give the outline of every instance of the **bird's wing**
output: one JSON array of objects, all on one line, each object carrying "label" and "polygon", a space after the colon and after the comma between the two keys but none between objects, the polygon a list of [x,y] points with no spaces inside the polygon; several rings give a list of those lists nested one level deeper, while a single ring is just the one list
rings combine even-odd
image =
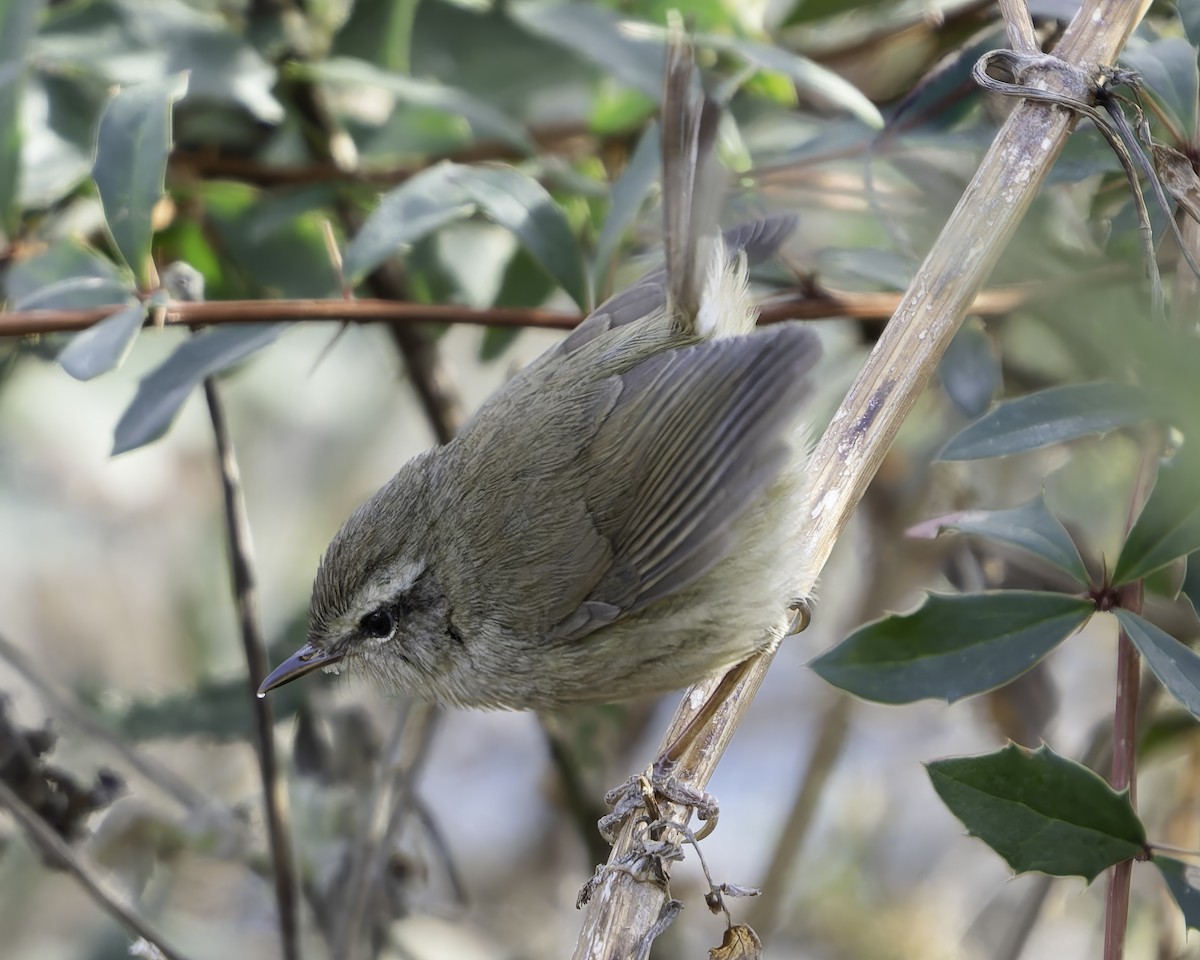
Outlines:
[{"label": "bird's wing", "polygon": [[[572,578],[575,583],[594,584],[578,604],[551,629],[552,637],[571,640],[676,593],[707,572],[729,552],[736,518],[751,507],[793,454],[793,425],[808,387],[805,375],[820,354],[816,335],[803,327],[785,325],[749,336],[702,342],[656,355],[615,378],[620,393],[597,431],[564,476],[579,486],[571,508],[586,513],[590,534],[562,546],[564,555],[596,564],[585,575]],[[578,545],[591,540],[597,532],[607,549],[587,552]]]}]

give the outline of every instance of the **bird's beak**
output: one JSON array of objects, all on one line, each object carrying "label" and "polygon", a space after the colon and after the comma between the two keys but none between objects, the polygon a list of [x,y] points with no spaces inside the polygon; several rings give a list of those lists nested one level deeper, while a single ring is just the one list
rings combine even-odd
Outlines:
[{"label": "bird's beak", "polygon": [[257,691],[258,698],[263,698],[269,691],[309,673],[319,668],[338,663],[344,655],[320,650],[310,643],[306,644],[276,667],[262,682]]}]

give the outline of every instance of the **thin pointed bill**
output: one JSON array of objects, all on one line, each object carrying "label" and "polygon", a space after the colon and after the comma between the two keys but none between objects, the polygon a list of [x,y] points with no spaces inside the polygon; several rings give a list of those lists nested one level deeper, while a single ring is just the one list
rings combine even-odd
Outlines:
[{"label": "thin pointed bill", "polygon": [[310,644],[306,644],[295,653],[277,666],[262,682],[257,691],[257,696],[262,699],[269,691],[301,677],[317,669],[333,665],[341,661],[342,655],[322,651]]}]

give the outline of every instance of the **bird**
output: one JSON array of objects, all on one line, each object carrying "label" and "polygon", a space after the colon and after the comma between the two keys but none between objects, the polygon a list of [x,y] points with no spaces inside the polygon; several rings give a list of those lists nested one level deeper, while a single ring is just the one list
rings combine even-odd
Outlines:
[{"label": "bird", "polygon": [[821,347],[813,330],[793,321],[759,328],[748,279],[749,266],[773,255],[797,226],[793,215],[772,215],[722,233],[715,227],[723,180],[715,145],[720,109],[697,89],[691,44],[668,43],[661,128],[665,263],[595,309],[579,326],[500,387],[446,444],[415,456],[350,516],[327,547],[312,585],[307,642],[261,681],[259,696],[314,669],[363,671],[392,691],[464,708],[549,710],[617,701],[678,689],[772,647],[788,632],[799,583],[808,583],[805,535],[809,432],[805,406]]}]

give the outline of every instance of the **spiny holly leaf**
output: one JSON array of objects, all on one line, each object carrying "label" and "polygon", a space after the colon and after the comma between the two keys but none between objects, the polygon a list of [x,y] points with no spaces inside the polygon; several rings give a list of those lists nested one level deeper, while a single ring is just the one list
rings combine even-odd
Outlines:
[{"label": "spiny holly leaf", "polygon": [[1187,928],[1200,930],[1200,870],[1173,858],[1155,855],[1152,860],[1160,872],[1173,898],[1180,908]]},{"label": "spiny holly leaf", "polygon": [[936,532],[951,530],[980,536],[1027,551],[1070,575],[1081,584],[1086,585],[1088,581],[1087,572],[1077,547],[1062,523],[1050,512],[1041,496],[1025,504],[1010,509],[991,511],[965,511],[924,522],[908,531],[910,536],[928,536],[931,528],[936,528]]},{"label": "spiny holly leaf", "polygon": [[1093,382],[1051,388],[1001,403],[967,427],[949,441],[940,454],[940,459],[949,461],[978,459],[1008,455],[1092,435],[1102,434],[1160,416],[1160,408],[1149,393],[1136,386],[1107,382]]},{"label": "spiny holly leaf", "polygon": [[816,672],[830,683],[861,698],[886,703],[906,703],[925,698],[939,698],[951,702],[1001,686],[1026,671],[1087,620],[1095,608],[1091,601],[1061,594],[1017,591],[1007,591],[960,596],[930,595],[920,609],[908,615],[887,617],[865,626],[811,664]]},{"label": "spiny holly leaf", "polygon": [[1194,716],[1200,719],[1200,655],[1151,623],[1131,611],[1118,609],[1114,612],[1121,626],[1142,655],[1151,670],[1172,696]]},{"label": "spiny holly leaf", "polygon": [[940,798],[970,832],[993,848],[1017,873],[1036,871],[1058,876],[1081,876],[1090,881],[1110,865],[1142,854],[1146,843],[1145,830],[1132,807],[1127,792],[1117,793],[1091,770],[1044,747],[1032,752],[1013,744],[995,753],[978,757],[951,758],[926,764],[930,779]]}]

